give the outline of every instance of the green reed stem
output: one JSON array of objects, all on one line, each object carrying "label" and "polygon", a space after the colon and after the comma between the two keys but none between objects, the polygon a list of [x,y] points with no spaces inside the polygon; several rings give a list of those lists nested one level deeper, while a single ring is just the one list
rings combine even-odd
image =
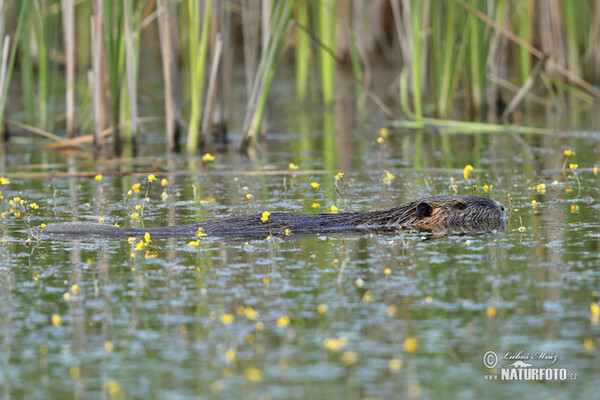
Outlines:
[{"label": "green reed stem", "polygon": [[332,105],[334,97],[335,83],[335,72],[336,62],[327,49],[335,49],[335,34],[337,18],[337,0],[321,0],[316,4],[315,13],[316,11],[317,33],[318,37],[323,45],[319,47],[318,54],[319,52],[322,91],[324,104],[328,106]]},{"label": "green reed stem", "polygon": [[241,144],[242,149],[247,148],[251,140],[257,137],[261,127],[266,108],[268,97],[281,51],[283,47],[285,39],[284,35],[291,20],[293,8],[297,0],[281,0],[275,4],[270,21],[269,40],[262,52],[261,58],[249,102],[249,106],[244,123],[243,131],[247,134]]},{"label": "green reed stem", "polygon": [[[0,87],[1,92],[0,107],[0,127],[4,125],[4,115],[6,104],[8,89],[16,56],[17,44],[20,43],[20,39],[24,25],[29,26],[25,23],[30,11],[30,1],[20,2],[19,14],[15,33],[8,61],[6,65],[4,78],[2,87]],[[4,40],[0,43],[6,43]]]},{"label": "green reed stem", "polygon": [[[205,0],[204,17],[203,21],[200,20],[199,5],[197,0],[188,0],[188,11],[190,18],[190,27],[191,31],[190,36],[189,50],[190,54],[191,108],[187,147],[188,152],[193,152],[197,151],[201,133],[200,126],[202,115],[202,97],[204,94],[204,85],[206,70],[206,62],[209,36],[209,32],[212,10],[213,0]],[[200,25],[202,27],[200,35]],[[198,37],[200,37],[200,41],[198,43]]]},{"label": "green reed stem", "polygon": [[[297,37],[295,51],[296,49],[296,100],[303,101],[306,99],[309,64],[311,55],[310,50],[310,38],[307,33],[300,29],[296,29],[296,33]],[[305,26],[309,26],[308,0],[297,0],[297,20],[300,25]]]}]

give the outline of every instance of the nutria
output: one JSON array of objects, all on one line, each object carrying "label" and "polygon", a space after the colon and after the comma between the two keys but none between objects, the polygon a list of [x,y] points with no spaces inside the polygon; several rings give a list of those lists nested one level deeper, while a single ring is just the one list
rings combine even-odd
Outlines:
[{"label": "nutria", "polygon": [[444,230],[457,232],[486,232],[503,229],[506,218],[505,208],[498,202],[484,197],[468,196],[440,196],[424,198],[382,211],[328,214],[300,214],[273,212],[268,217],[268,221],[262,222],[263,214],[255,214],[208,220],[196,223],[172,226],[148,228],[122,228],[106,224],[83,222],[49,223],[43,232],[51,234],[93,235],[125,237],[142,235],[148,232],[153,237],[194,237],[201,227],[206,235],[224,237],[264,237],[271,235],[302,234],[315,234],[357,232],[379,232],[406,229],[439,232]]}]

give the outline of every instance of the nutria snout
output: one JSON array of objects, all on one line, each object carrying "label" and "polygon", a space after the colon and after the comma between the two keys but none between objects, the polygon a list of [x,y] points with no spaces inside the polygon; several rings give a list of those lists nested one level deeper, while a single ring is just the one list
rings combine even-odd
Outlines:
[{"label": "nutria snout", "polygon": [[503,206],[498,201],[476,196],[466,195],[464,196],[440,196],[424,198],[382,211],[330,214],[299,214],[272,212],[266,222],[262,220],[262,214],[256,214],[214,219],[191,224],[149,228],[121,228],[103,224],[82,222],[52,223],[47,225],[44,232],[54,234],[117,236],[122,237],[142,235],[147,232],[156,237],[194,237],[200,227],[206,235],[225,237],[263,237],[269,235],[338,233],[391,231],[401,229],[423,230],[434,231],[487,232],[503,229],[507,217]]}]

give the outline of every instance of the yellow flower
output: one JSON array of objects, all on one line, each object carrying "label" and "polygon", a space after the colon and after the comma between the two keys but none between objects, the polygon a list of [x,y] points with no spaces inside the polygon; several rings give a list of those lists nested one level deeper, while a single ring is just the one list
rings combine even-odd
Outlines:
[{"label": "yellow flower", "polygon": [[144,246],[144,242],[143,241],[139,241],[138,243],[137,241],[136,247],[135,245],[134,251],[138,251],[142,250]]},{"label": "yellow flower", "polygon": [[463,171],[464,180],[465,179],[469,179],[471,171],[474,169],[471,165],[466,165]]},{"label": "yellow flower", "polygon": [[487,184],[483,186],[484,191],[486,194],[489,190],[489,187]]},{"label": "yellow flower", "polygon": [[267,284],[270,283],[270,277],[268,276],[264,276],[262,279],[263,282]]},{"label": "yellow flower", "polygon": [[132,244],[136,242],[136,238],[134,237],[128,237],[128,239],[127,239],[129,244]]},{"label": "yellow flower", "polygon": [[579,207],[580,206],[572,204],[574,205],[571,205],[571,213],[578,213],[579,211]]},{"label": "yellow flower", "polygon": [[331,205],[331,213],[333,214],[337,214],[338,212],[338,207],[334,206],[336,205]]},{"label": "yellow flower", "polygon": [[52,323],[54,326],[58,326],[61,325],[62,319],[60,315],[56,314],[55,314],[53,315],[52,316]]},{"label": "yellow flower", "polygon": [[99,217],[98,223],[103,224],[104,220],[102,217],[100,219]]},{"label": "yellow flower", "polygon": [[198,240],[194,241],[192,241],[188,243],[188,246],[191,247],[198,247],[200,243],[200,241]]},{"label": "yellow flower", "polygon": [[147,178],[148,182],[151,183],[157,180],[157,179],[154,175],[150,174],[152,175],[148,175]]},{"label": "yellow flower", "polygon": [[295,164],[291,162],[289,164],[289,169],[292,170],[296,170],[298,169],[298,165]]},{"label": "yellow flower", "polygon": [[101,181],[103,177],[102,174],[98,174],[93,178],[97,181]]},{"label": "yellow flower", "polygon": [[378,137],[377,142],[377,143],[382,144],[384,142],[384,138],[383,137]]},{"label": "yellow flower", "polygon": [[394,358],[395,359],[391,359],[388,363],[388,368],[390,372],[395,373],[399,371],[402,368],[403,364],[402,360]]},{"label": "yellow flower", "polygon": [[7,179],[3,177],[0,177],[0,185],[5,185],[10,184],[10,181]]},{"label": "yellow flower", "polygon": [[144,238],[147,243],[151,242],[151,237],[149,233],[147,231],[144,236]]},{"label": "yellow flower", "polygon": [[290,320],[289,316],[285,315],[283,315],[276,321],[277,326],[281,328],[286,327],[290,324]]},{"label": "yellow flower", "polygon": [[536,207],[537,203],[537,202],[535,199],[531,201],[532,206],[535,207]]},{"label": "yellow flower", "polygon": [[391,317],[393,317],[395,314],[397,310],[397,307],[394,305],[388,305],[386,308],[386,314]]},{"label": "yellow flower", "polygon": [[323,314],[325,314],[327,312],[328,306],[324,304],[320,304],[317,308],[317,312],[322,315]]},{"label": "yellow flower", "polygon": [[118,383],[118,382],[114,380],[111,380],[105,383],[105,389],[110,395],[114,395],[116,398],[116,395],[122,394],[122,389]]},{"label": "yellow flower", "polygon": [[161,181],[161,185],[163,186],[167,186],[168,184],[168,180],[165,178],[164,177]]},{"label": "yellow flower", "polygon": [[541,183],[536,186],[536,188],[537,192],[541,193],[545,193],[546,189],[546,185],[543,183]]},{"label": "yellow flower", "polygon": [[344,347],[348,344],[348,339],[344,337],[340,337],[339,339],[329,338],[325,338],[323,341],[323,346],[329,350],[334,352],[339,350]]},{"label": "yellow flower", "polygon": [[570,156],[574,156],[576,153],[573,151],[569,150],[565,150],[564,153],[564,155],[568,157]]},{"label": "yellow flower", "polygon": [[591,339],[585,339],[584,342],[584,346],[587,351],[590,352],[594,349],[594,341]]},{"label": "yellow flower", "polygon": [[338,179],[342,179],[344,175],[344,173],[340,172],[335,176],[337,180]]},{"label": "yellow flower", "polygon": [[578,164],[572,164],[571,162],[570,167],[570,169],[573,170],[578,168]]},{"label": "yellow flower", "polygon": [[343,353],[342,358],[342,362],[347,366],[355,365],[358,360],[358,356],[356,352],[354,351],[347,351]]},{"label": "yellow flower", "polygon": [[389,136],[389,133],[388,128],[384,127],[380,129],[380,136],[385,139]]},{"label": "yellow flower", "polygon": [[210,162],[215,160],[215,157],[210,154],[211,153],[207,153],[202,156],[202,161],[205,162]]},{"label": "yellow flower", "polygon": [[259,369],[255,368],[252,367],[245,370],[244,373],[248,381],[253,382],[260,382],[262,379],[262,373]]},{"label": "yellow flower", "polygon": [[68,292],[67,292],[63,294],[63,299],[68,302],[71,298],[71,294]]},{"label": "yellow flower", "polygon": [[593,168],[593,172],[596,176],[598,174],[598,170],[599,170],[597,166],[594,166]]},{"label": "yellow flower", "polygon": [[311,185],[313,189],[318,190],[320,186],[321,185],[317,182],[311,182]]},{"label": "yellow flower", "polygon": [[395,179],[395,175],[386,170],[385,171],[385,177],[383,178],[383,182],[386,183],[386,182],[389,183],[394,179]]},{"label": "yellow flower", "polygon": [[79,366],[78,366],[74,365],[76,366],[71,366],[69,369],[69,374],[71,378],[76,379],[80,377],[80,370]]},{"label": "yellow flower", "polygon": [[290,229],[286,229],[284,233],[285,233],[286,236],[290,236],[291,234],[291,233]]},{"label": "yellow flower", "polygon": [[320,203],[318,201],[314,201],[316,202],[313,202],[311,206],[312,208],[316,208],[320,207]]},{"label": "yellow flower", "polygon": [[2,218],[6,218],[6,212],[2,212],[0,215]]},{"label": "yellow flower", "polygon": [[410,353],[413,353],[417,351],[419,344],[417,339],[413,337],[409,337],[405,339],[404,344],[404,350]]},{"label": "yellow flower", "polygon": [[236,317],[232,314],[226,313],[228,314],[222,314],[220,317],[221,322],[225,325],[228,325],[234,322],[235,318]]},{"label": "yellow flower", "polygon": [[247,195],[246,193],[246,198],[249,200],[253,199],[252,198],[252,194],[248,193]]},{"label": "yellow flower", "polygon": [[264,223],[266,223],[268,221],[270,214],[270,212],[268,211],[266,211],[262,213],[261,221]]},{"label": "yellow flower", "polygon": [[375,300],[374,296],[371,291],[367,290],[363,295],[362,300],[366,303],[371,303]]},{"label": "yellow flower", "polygon": [[197,233],[196,232],[196,237],[199,238],[204,236],[208,236],[204,233],[204,228],[200,227],[199,226]]},{"label": "yellow flower", "polygon": [[106,341],[104,344],[105,351],[109,353],[113,351],[114,349],[114,345],[112,341]]},{"label": "yellow flower", "polygon": [[590,306],[590,312],[594,315],[600,315],[600,305],[597,303],[591,303]]},{"label": "yellow flower", "polygon": [[140,217],[139,213],[135,212],[131,214],[131,218],[134,222],[135,221],[139,220]]},{"label": "yellow flower", "polygon": [[486,315],[490,318],[492,318],[496,316],[497,315],[497,311],[496,307],[492,306],[489,306],[486,311]]},{"label": "yellow flower", "polygon": [[135,193],[139,192],[141,185],[141,183],[137,183],[133,185],[132,188]]},{"label": "yellow flower", "polygon": [[244,313],[246,317],[247,318],[254,321],[258,319],[259,317],[259,313],[252,307],[249,306],[244,308]]},{"label": "yellow flower", "polygon": [[37,210],[39,207],[35,202],[34,203],[30,203],[30,207],[34,210]]},{"label": "yellow flower", "polygon": [[236,358],[236,354],[235,350],[231,349],[227,349],[225,352],[225,357],[228,362],[233,362]]},{"label": "yellow flower", "polygon": [[71,288],[72,291],[74,295],[78,295],[79,293],[79,285],[75,284],[73,284]]},{"label": "yellow flower", "polygon": [[140,211],[142,207],[140,206],[142,205],[135,205],[135,209],[139,211],[139,209]]}]

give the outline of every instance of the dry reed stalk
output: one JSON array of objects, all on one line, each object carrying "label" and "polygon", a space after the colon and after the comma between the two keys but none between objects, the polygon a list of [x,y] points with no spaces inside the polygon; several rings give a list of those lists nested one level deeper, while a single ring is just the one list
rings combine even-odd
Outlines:
[{"label": "dry reed stalk", "polygon": [[257,54],[257,50],[259,46],[259,20],[260,0],[241,0],[242,35],[244,58],[244,62],[247,91],[247,96],[251,95],[254,78],[256,74],[257,62],[258,58]]},{"label": "dry reed stalk", "polygon": [[6,89],[7,82],[6,81],[9,57],[10,37],[6,34],[2,47],[2,55],[0,69],[0,93],[4,93]]},{"label": "dry reed stalk", "polygon": [[66,78],[66,110],[67,132],[69,138],[75,138],[75,55],[74,0],[62,0],[61,4],[62,6],[64,42],[65,48]]},{"label": "dry reed stalk", "polygon": [[135,147],[138,130],[137,121],[138,116],[137,103],[137,82],[136,78],[137,72],[137,58],[135,53],[132,22],[131,13],[131,0],[123,0],[124,18],[125,44],[126,68],[126,75],[128,95],[129,112],[129,116],[131,123],[130,128],[131,136],[131,140]]},{"label": "dry reed stalk", "polygon": [[594,0],[594,12],[591,24],[589,43],[590,42],[588,57],[590,60],[591,70],[589,74],[592,81],[597,82],[600,80],[600,0]]},{"label": "dry reed stalk", "polygon": [[223,43],[220,34],[217,34],[215,41],[215,50],[213,56],[213,61],[211,67],[206,98],[204,114],[202,122],[202,130],[203,135],[207,135],[212,118],[215,102],[217,74],[223,47]]},{"label": "dry reed stalk", "polygon": [[[90,20],[91,24],[91,43],[92,69],[88,71],[88,82],[91,89],[92,111],[94,130],[94,144],[98,147],[101,143],[101,133],[105,126],[105,109],[103,104],[102,81],[102,41],[101,22],[103,14],[101,10],[97,9],[95,14],[91,16]],[[101,2],[99,2],[101,8]]]},{"label": "dry reed stalk", "polygon": [[169,151],[179,151],[179,135],[180,131],[178,123],[179,114],[178,83],[179,81],[177,63],[177,32],[176,12],[174,3],[168,0],[157,0],[158,21],[160,45],[163,66],[163,70],[165,89],[165,103],[166,127],[168,147]]},{"label": "dry reed stalk", "polygon": [[[553,0],[538,2],[540,23],[540,35],[541,49],[543,53],[551,54],[557,64],[566,68],[566,58],[565,54],[564,43],[562,39],[562,35],[564,31],[562,28],[560,16],[560,5]],[[546,65],[546,73],[552,77],[556,77],[556,72],[550,63]]]},{"label": "dry reed stalk", "polygon": [[[501,79],[505,79],[507,74],[507,39],[498,31],[494,31],[490,43],[489,53],[486,62],[486,73],[487,77],[492,76],[497,77]],[[487,120],[492,123],[496,123],[498,115],[497,108],[497,103],[500,97],[500,93],[498,85],[494,82],[490,80],[489,84],[486,87]],[[505,3],[500,3],[496,8],[496,19],[500,25],[504,26],[508,14],[508,10]]]},{"label": "dry reed stalk", "polygon": [[533,68],[530,75],[527,78],[524,84],[520,89],[515,95],[509,104],[504,111],[502,115],[502,119],[505,120],[509,118],[509,117],[528,94],[533,87],[535,80],[548,60],[548,55],[541,60],[538,60],[537,64]]},{"label": "dry reed stalk", "polygon": [[[473,10],[476,16],[485,23],[494,29],[498,30],[511,41],[524,48],[533,56],[541,60],[545,56],[544,52],[534,47],[531,43],[524,41],[513,32],[500,26],[485,14],[478,10]],[[579,86],[595,96],[600,98],[600,89],[582,79],[567,68],[556,62],[552,56],[548,61],[548,62],[557,72]],[[467,4],[462,0],[453,0],[467,10],[471,10],[473,8],[468,4]]]},{"label": "dry reed stalk", "polygon": [[0,37],[4,37],[5,29],[5,23],[6,25],[5,18],[5,8],[6,8],[4,0],[0,0]]},{"label": "dry reed stalk", "polygon": [[229,97],[233,65],[234,61],[234,48],[231,35],[231,12],[221,5],[224,3],[218,2],[220,17],[220,33],[223,45],[222,48],[222,53],[219,71],[220,75],[218,91],[219,90],[218,96],[214,96],[215,101],[213,117],[213,133],[218,140],[225,141],[227,133],[227,122]]}]

